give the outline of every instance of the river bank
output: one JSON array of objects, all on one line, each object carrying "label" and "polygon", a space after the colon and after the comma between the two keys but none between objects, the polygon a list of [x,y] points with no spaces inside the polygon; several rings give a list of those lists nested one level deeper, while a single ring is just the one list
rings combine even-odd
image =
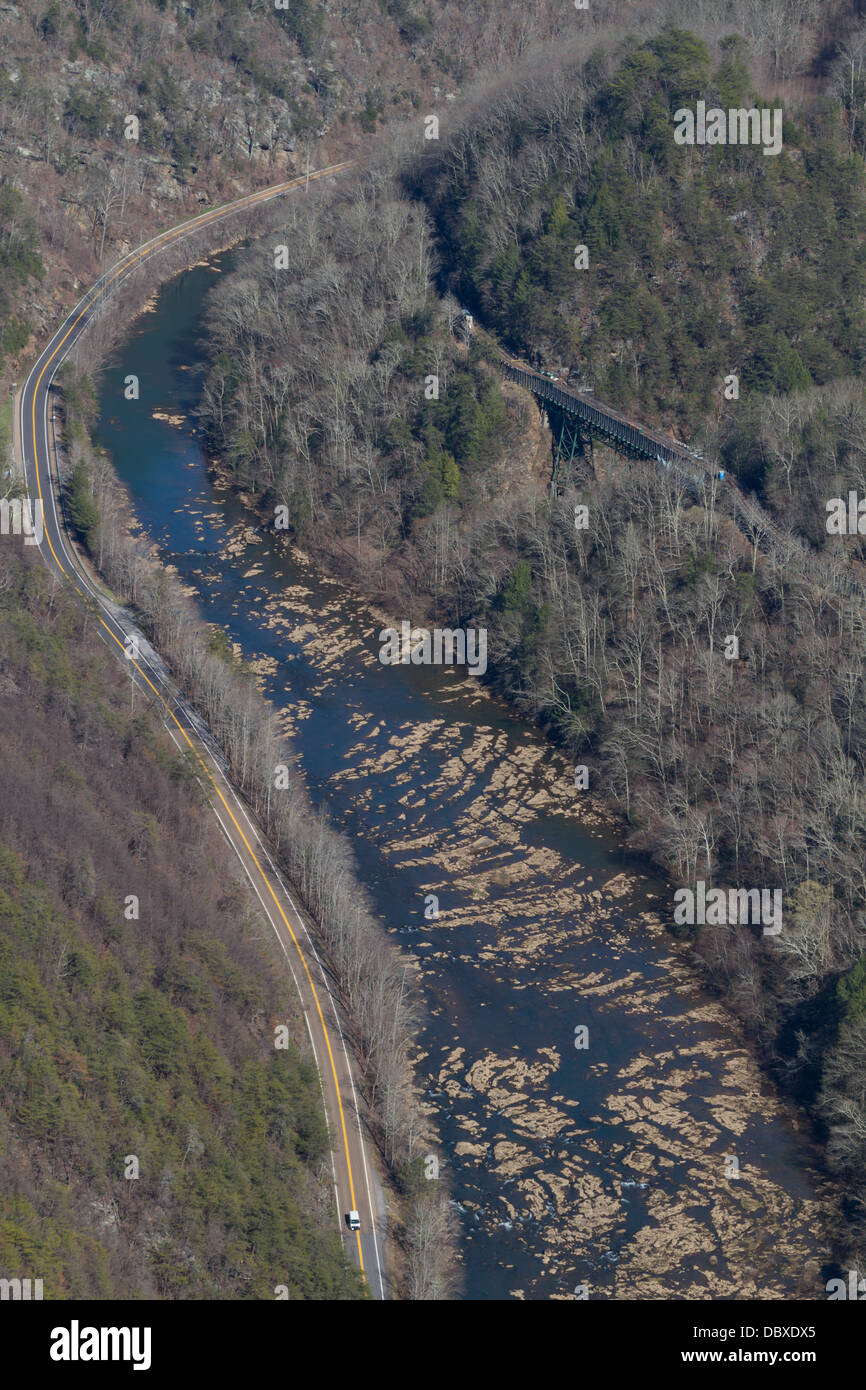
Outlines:
[{"label": "river bank", "polygon": [[[636,870],[612,828],[592,805],[575,806],[568,765],[544,740],[450,670],[380,666],[375,635],[382,616],[284,548],[209,476],[191,420],[196,398],[195,328],[205,290],[181,276],[127,339],[117,376],[137,368],[147,388],[136,412],[119,403],[113,371],[104,383],[99,442],[111,450],[141,520],[209,620],[226,628],[298,740],[298,763],[311,794],[353,838],[359,870],[384,925],[411,960],[427,1007],[415,1064],[448,1152],[450,1177],[462,1220],[467,1297],[569,1298],[582,1285],[596,1298],[822,1297],[821,1266],[829,1257],[828,1196],[790,1113],[764,1080],[729,1015],[703,992],[685,951],[663,930],[661,884]],[[588,1048],[574,1047],[577,1027],[589,1028]],[[430,894],[439,898],[439,918],[424,916]]]}]

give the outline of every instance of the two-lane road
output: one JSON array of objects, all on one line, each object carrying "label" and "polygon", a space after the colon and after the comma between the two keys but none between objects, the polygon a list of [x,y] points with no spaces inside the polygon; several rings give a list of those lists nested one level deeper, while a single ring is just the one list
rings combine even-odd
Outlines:
[{"label": "two-lane road", "polygon": [[[60,365],[114,286],[141,263],[193,232],[351,167],[345,162],[252,194],[172,228],[133,251],[97,280],[55,333],[30,372],[19,393],[15,438],[29,499],[42,502],[45,534],[39,549],[47,565],[73,587],[82,600],[96,607],[102,639],[131,665],[137,685],[158,701],[167,728],[178,747],[193,751],[220,826],[276,934],[300,996],[321,1081],[332,1146],[336,1210],[344,1241],[355,1257],[373,1297],[385,1298],[386,1290],[380,1235],[385,1219],[384,1203],[361,1122],[353,1067],[335,999],[305,919],[273,861],[247,807],[227,777],[224,762],[208,731],[184,700],[159,657],[137,629],[132,614],[114,602],[86,570],[65,533],[57,496],[51,385]],[[351,1236],[342,1218],[350,1210],[359,1210],[362,1231]],[[138,641],[138,658],[127,657],[131,636]],[[279,1270],[274,1270],[274,1285],[282,1283]]]}]

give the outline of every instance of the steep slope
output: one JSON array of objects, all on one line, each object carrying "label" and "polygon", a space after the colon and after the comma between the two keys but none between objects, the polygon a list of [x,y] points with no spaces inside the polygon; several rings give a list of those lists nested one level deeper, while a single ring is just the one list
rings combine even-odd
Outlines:
[{"label": "steep slope", "polygon": [[[360,1297],[359,1277],[345,1263],[334,1223],[328,1144],[318,1078],[294,995],[246,889],[236,876],[190,767],[176,755],[152,712],[97,641],[89,613],[55,585],[17,539],[5,538],[0,549],[0,744],[4,771],[0,842],[0,1263],[5,1277],[40,1277],[47,1297],[273,1298],[276,1285],[286,1285],[292,1298]],[[276,1024],[289,1025],[290,1046],[274,1048]]]},{"label": "steep slope", "polygon": [[[613,405],[637,410],[689,438],[723,409],[724,378],[736,373],[741,396],[805,389],[863,369],[866,214],[866,177],[843,103],[830,87],[821,98],[797,105],[767,82],[757,91],[745,38],[733,34],[712,47],[688,31],[668,28],[643,44],[627,44],[617,53],[558,68],[542,88],[530,72],[475,109],[460,127],[431,147],[414,187],[434,213],[452,287],[518,352],[556,363]],[[723,110],[754,107],[779,116],[780,149],[766,155],[762,145],[677,145],[673,114],[700,101]]]},{"label": "steep slope", "polygon": [[[777,1078],[808,1105],[832,1165],[856,1193],[866,1167],[862,1086],[865,897],[859,865],[864,831],[864,639],[857,600],[761,549],[731,523],[718,482],[697,499],[660,470],[604,455],[578,460],[565,506],[542,497],[539,476],[513,467],[533,402],[502,394],[481,346],[456,342],[457,289],[511,341],[591,374],[599,392],[645,413],[648,423],[698,431],[792,528],[790,556],[808,539],[831,553],[841,581],[862,556],[863,537],[827,537],[825,499],[864,485],[863,303],[866,170],[854,107],[834,78],[787,113],[784,151],[675,147],[671,114],[681,100],[747,101],[759,83],[737,42],[711,48],[692,33],[671,30],[597,54],[577,69],[568,57],[536,63],[484,91],[422,159],[417,140],[401,171],[371,173],[327,208],[293,211],[290,233],[299,253],[291,274],[265,276],[267,245],[252,249],[212,297],[212,369],[204,406],[211,439],[227,467],[268,506],[284,504],[305,546],[395,610],[486,628],[492,684],[560,740],[625,819],[635,846],[654,855],[674,883],[761,887],[782,893],[785,930],[775,939],[749,923],[684,925],[716,985],[751,1028]],[[851,1258],[861,1259],[866,1220],[855,1195],[845,1238]],[[576,243],[590,245],[590,271],[573,267]],[[724,400],[723,374],[739,376],[739,399]],[[571,503],[588,506],[589,527],[576,530]],[[850,61],[866,49],[863,30],[851,37]],[[283,370],[278,344],[291,346],[293,370]]]},{"label": "steep slope", "polygon": [[653,29],[667,17],[706,24],[719,33],[741,27],[755,56],[779,79],[810,68],[817,55],[832,55],[857,7],[855,1],[783,0],[766,7],[747,0],[663,0],[651,8],[637,0],[613,0],[578,11],[573,0],[528,7],[520,0],[426,0],[338,0],[199,0],[72,0],[19,0],[0,9],[0,266],[19,243],[41,257],[49,273],[40,278],[33,260],[26,292],[0,295],[0,354],[16,353],[27,341],[27,327],[41,335],[104,264],[170,221],[313,164],[328,164],[395,122],[453,108],[467,83],[484,71],[496,74],[546,42],[585,49],[586,41]]}]

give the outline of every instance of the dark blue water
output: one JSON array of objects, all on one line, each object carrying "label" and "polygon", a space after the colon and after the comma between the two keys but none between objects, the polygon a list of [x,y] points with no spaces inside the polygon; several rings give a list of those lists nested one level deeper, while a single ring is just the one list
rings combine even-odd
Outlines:
[{"label": "dark blue water", "polygon": [[[226,628],[245,656],[259,664],[264,690],[292,724],[300,767],[312,792],[352,840],[360,874],[385,928],[415,964],[422,1012],[417,1070],[442,1147],[461,1224],[467,1298],[568,1297],[583,1282],[593,1298],[822,1297],[818,1268],[827,1256],[822,1213],[807,1152],[721,1009],[702,993],[683,949],[647,918],[669,915],[669,893],[626,855],[613,828],[576,801],[565,765],[538,736],[448,668],[384,667],[377,661],[379,620],[344,588],[319,578],[209,476],[194,424],[202,383],[200,342],[204,298],[223,260],[172,281],[137,324],[103,383],[98,442],[110,451],[142,523],[198,598],[203,617]],[[122,379],[131,371],[141,380],[138,402],[123,400]],[[428,893],[439,896],[439,919],[424,919]],[[724,1157],[735,1154],[742,1176],[726,1178]],[[573,1046],[578,1025],[589,1027],[589,1048]]]}]

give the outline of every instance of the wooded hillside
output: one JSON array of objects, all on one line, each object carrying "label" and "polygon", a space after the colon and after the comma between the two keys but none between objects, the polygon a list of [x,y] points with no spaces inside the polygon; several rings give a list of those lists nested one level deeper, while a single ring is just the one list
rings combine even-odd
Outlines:
[{"label": "wooded hillside", "polygon": [[[599,51],[586,62],[530,67],[484,90],[438,144],[408,141],[389,169],[378,164],[335,202],[293,210],[285,238],[298,254],[289,274],[273,270],[273,244],[257,247],[212,297],[213,363],[204,404],[211,445],[268,507],[284,502],[305,545],[395,610],[488,628],[491,683],[592,769],[590,785],[625,817],[634,846],[653,855],[675,883],[763,886],[783,891],[785,930],[776,941],[744,927],[695,929],[695,947],[710,977],[756,1035],[777,1078],[808,1105],[832,1166],[852,1184],[851,1223],[839,1246],[862,1260],[865,1216],[856,1191],[866,1169],[866,1112],[862,1098],[866,881],[861,874],[866,728],[856,537],[830,554],[823,501],[864,482],[862,361],[864,168],[861,134],[844,75],[861,82],[866,33],[855,28],[826,53],[820,87],[785,110],[785,149],[774,159],[753,148],[676,148],[662,114],[684,99],[778,103],[772,84],[737,36],[708,38],[675,29]],[[600,395],[641,411],[649,424],[687,427],[738,474],[775,516],[782,542],[755,544],[735,522],[717,482],[698,495],[652,465],[613,460],[601,450],[578,466],[567,496],[554,503],[534,452],[535,404],[501,383],[482,346],[456,340],[454,289],[514,347],[590,375]],[[727,369],[740,375],[740,399],[725,403],[721,387]],[[570,259],[577,242],[589,244],[591,271],[576,272]],[[574,530],[572,502],[589,506],[589,529]],[[824,552],[820,572],[799,559],[813,545]],[[430,374],[439,376],[439,400],[424,394]],[[735,662],[723,654],[730,633],[740,644]]]},{"label": "wooded hillside", "polygon": [[[95,619],[14,539],[0,546],[0,753],[4,769],[0,814],[0,1263],[5,1277],[43,1278],[45,1298],[267,1298],[282,1283],[292,1298],[360,1298],[360,1279],[346,1262],[334,1226],[330,1160],[319,1081],[295,995],[270,932],[236,873],[190,766],[174,751],[154,714],[95,635]],[[274,1026],[289,1026],[291,1046],[275,1049]],[[130,917],[130,894],[138,898],[138,918]]]}]

